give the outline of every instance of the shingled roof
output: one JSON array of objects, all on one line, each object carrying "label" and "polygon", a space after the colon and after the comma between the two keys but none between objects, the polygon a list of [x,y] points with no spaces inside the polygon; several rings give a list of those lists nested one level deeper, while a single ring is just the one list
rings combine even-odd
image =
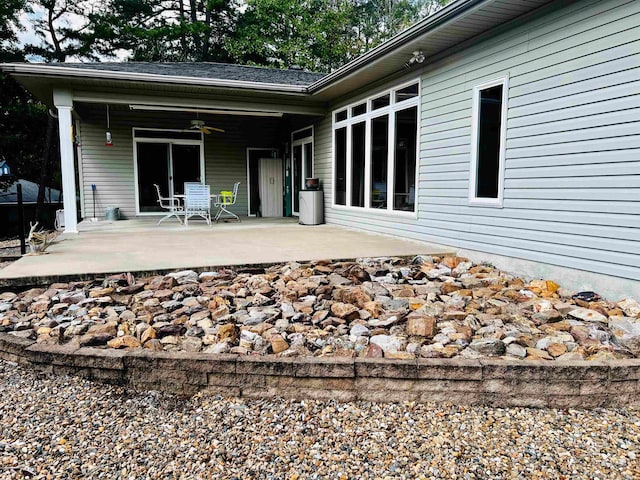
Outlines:
[{"label": "shingled roof", "polygon": [[307,86],[325,76],[327,74],[310,72],[299,69],[282,69],[207,62],[164,62],[160,63],[144,62],[105,62],[101,63],[48,63],[44,65],[77,69],[140,74],[148,74],[164,76],[173,76],[253,82],[257,83]]}]

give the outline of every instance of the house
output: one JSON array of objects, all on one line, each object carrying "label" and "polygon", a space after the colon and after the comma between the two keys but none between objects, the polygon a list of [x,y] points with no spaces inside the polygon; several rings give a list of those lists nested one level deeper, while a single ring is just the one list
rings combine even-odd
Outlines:
[{"label": "house", "polygon": [[[185,180],[204,180],[216,192],[242,181],[236,212],[246,214],[283,215],[281,181],[292,190],[292,212],[298,212],[297,195],[307,176],[319,177],[325,193],[325,218],[328,223],[455,246],[468,256],[532,274],[637,295],[640,288],[640,2],[631,0],[456,0],[435,14],[329,74],[204,63],[5,64],[1,66],[38,97],[58,109],[64,191],[76,190],[76,155],[81,218],[90,217],[91,184],[95,184],[99,205],[116,205],[128,217],[156,214],[152,185],[157,182],[165,193],[177,194]],[[76,209],[72,195],[65,196],[66,231],[76,232]],[[261,185],[261,171],[277,176],[276,188]],[[199,130],[202,125],[223,129],[204,135]],[[76,144],[68,134],[73,124]]]},{"label": "house", "polygon": [[[17,186],[21,184],[22,190],[22,200],[24,204],[36,204],[39,190],[39,184],[25,179],[13,179],[9,185],[4,188],[0,187],[0,206],[9,205],[14,205],[18,204]],[[62,196],[60,191],[50,187],[45,187],[44,204],[60,204],[62,200]]]},{"label": "house", "polygon": [[11,171],[9,166],[5,159],[0,158],[0,176],[9,176],[11,175]]},{"label": "house", "polygon": [[[17,187],[21,184],[22,190],[23,214],[26,223],[24,228],[28,229],[28,222],[32,220],[35,216],[39,187],[37,183],[24,179],[11,178],[9,183],[4,182],[0,183],[0,225],[2,225],[0,236],[11,236],[18,235],[19,229],[19,220]],[[45,224],[44,227],[54,227],[56,210],[61,208],[62,200],[61,191],[50,187],[46,187],[44,201],[39,216]],[[3,167],[2,162],[0,162],[0,172]],[[4,164],[7,169],[9,169],[8,165]]]}]

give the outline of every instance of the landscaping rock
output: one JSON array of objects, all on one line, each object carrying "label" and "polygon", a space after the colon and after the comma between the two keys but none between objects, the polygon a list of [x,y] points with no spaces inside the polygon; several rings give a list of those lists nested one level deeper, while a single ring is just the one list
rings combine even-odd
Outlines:
[{"label": "landscaping rock", "polygon": [[398,258],[368,258],[353,262],[329,262],[291,263],[238,273],[228,268],[199,275],[189,269],[163,276],[135,279],[129,274],[113,275],[104,281],[55,284],[18,293],[0,292],[0,331],[36,338],[37,343],[105,346],[110,340],[114,348],[147,348],[158,350],[247,354],[293,356],[412,358],[417,355],[428,358],[474,358],[507,354],[511,359],[622,358],[639,357],[637,325],[640,307],[634,298],[611,302],[590,291],[573,294],[549,279],[525,281],[487,265],[476,265],[459,257],[417,257],[411,263]]},{"label": "landscaping rock", "polygon": [[493,356],[499,356],[504,354],[506,350],[506,346],[501,340],[493,338],[486,338],[484,339],[475,340],[470,343],[469,347],[473,350],[484,355]]},{"label": "landscaping rock", "polygon": [[609,328],[615,339],[620,345],[628,349],[634,356],[640,356],[640,319],[629,318],[625,317],[612,317],[609,322]]},{"label": "landscaping rock", "polygon": [[401,350],[403,343],[402,339],[396,336],[386,335],[375,335],[370,338],[370,343],[379,347],[385,354],[385,355],[389,352],[396,352]]},{"label": "landscaping rock", "polygon": [[436,321],[434,317],[426,316],[418,316],[413,314],[408,317],[407,322],[407,328],[406,330],[408,335],[413,335],[425,337],[433,337],[435,333],[436,325]]},{"label": "landscaping rock", "polygon": [[506,354],[517,358],[524,359],[527,355],[527,353],[526,348],[516,343],[511,343],[506,346]]},{"label": "landscaping rock", "polygon": [[118,337],[112,339],[107,342],[108,347],[117,349],[122,348],[136,348],[141,346],[141,342],[133,336],[127,335],[122,336]]},{"label": "landscaping rock", "polygon": [[78,342],[81,347],[90,346],[99,346],[107,344],[108,341],[114,338],[114,335],[107,333],[88,333],[79,337]]},{"label": "landscaping rock", "polygon": [[615,304],[621,309],[622,309],[625,314],[630,317],[640,317],[640,303],[633,299],[625,299]]},{"label": "landscaping rock", "polygon": [[353,320],[359,317],[358,308],[357,306],[344,303],[338,302],[331,305],[331,313],[336,317],[348,320]]},{"label": "landscaping rock", "polygon": [[179,285],[182,285],[190,283],[198,283],[198,274],[191,270],[185,270],[168,274],[167,276],[176,280]]},{"label": "landscaping rock", "polygon": [[597,311],[585,308],[578,308],[572,310],[568,313],[571,317],[590,322],[598,322],[607,323],[607,317]]}]

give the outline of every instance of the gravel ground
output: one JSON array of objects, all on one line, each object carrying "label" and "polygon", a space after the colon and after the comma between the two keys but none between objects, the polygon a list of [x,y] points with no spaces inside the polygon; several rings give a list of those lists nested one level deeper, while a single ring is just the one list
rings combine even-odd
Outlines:
[{"label": "gravel ground", "polygon": [[640,410],[614,409],[580,410],[471,408],[441,405],[350,403],[307,401],[250,401],[222,398],[205,392],[188,399],[151,392],[138,392],[67,377],[36,374],[0,360],[0,478],[77,478],[136,479],[140,478],[237,479],[416,479],[420,478],[483,479],[640,479]]}]

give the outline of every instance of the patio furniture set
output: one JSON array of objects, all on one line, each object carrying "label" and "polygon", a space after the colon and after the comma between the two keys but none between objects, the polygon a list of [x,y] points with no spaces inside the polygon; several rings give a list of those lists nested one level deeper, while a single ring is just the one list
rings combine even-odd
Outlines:
[{"label": "patio furniture set", "polygon": [[222,191],[218,194],[211,194],[209,185],[205,185],[197,182],[184,182],[184,194],[177,194],[167,197],[162,196],[159,185],[154,184],[157,193],[159,206],[169,213],[158,221],[158,225],[168,218],[175,217],[181,223],[188,227],[189,218],[196,217],[200,217],[206,220],[207,224],[211,226],[212,220],[211,212],[212,206],[216,211],[213,219],[216,223],[222,218],[232,218],[240,222],[239,216],[228,209],[236,202],[240,182],[236,182],[231,191]]}]

